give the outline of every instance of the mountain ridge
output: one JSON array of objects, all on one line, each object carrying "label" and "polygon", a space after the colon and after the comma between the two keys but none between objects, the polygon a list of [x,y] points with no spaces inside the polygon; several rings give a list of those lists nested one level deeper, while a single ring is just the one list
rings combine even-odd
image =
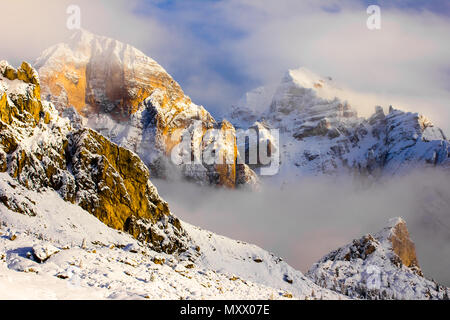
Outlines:
[{"label": "mountain ridge", "polygon": [[[357,116],[357,111],[348,100],[339,98],[349,96],[343,89],[339,88],[331,77],[320,77],[304,67],[286,73],[272,95],[273,88],[264,93],[264,88],[257,88],[254,93],[249,93],[230,111],[229,118],[237,127],[248,128],[259,122],[266,126],[280,131],[281,153],[280,177],[274,179],[286,182],[290,179],[298,179],[306,175],[336,175],[345,174],[377,177],[384,174],[401,174],[416,168],[441,166],[447,168],[450,163],[449,141],[441,129],[434,126],[430,120],[417,113],[400,111],[390,106],[387,115],[381,106],[376,106],[373,114],[367,118]],[[256,95],[262,99],[251,98]],[[254,105],[261,102],[265,105]]]}]

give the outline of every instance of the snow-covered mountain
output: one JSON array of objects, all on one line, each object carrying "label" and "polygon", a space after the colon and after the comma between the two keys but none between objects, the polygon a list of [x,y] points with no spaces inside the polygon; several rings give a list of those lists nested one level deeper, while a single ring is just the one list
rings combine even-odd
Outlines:
[{"label": "snow-covered mountain", "polygon": [[17,71],[5,61],[0,61],[0,294],[0,298],[110,298],[191,299],[214,298],[253,299],[337,299],[346,297],[317,285],[274,255],[256,246],[225,238],[192,226],[177,219],[149,180],[149,171],[139,157],[80,124],[73,126],[69,119],[60,117],[52,103],[40,101],[41,89],[37,72],[25,61]]},{"label": "snow-covered mountain", "polygon": [[361,238],[332,252],[313,265],[307,275],[322,287],[328,288],[353,298],[370,299],[449,299],[450,289],[424,278],[417,259],[414,244],[410,238],[405,221],[400,218],[393,218],[389,223],[387,227],[372,236],[368,234]]},{"label": "snow-covered mountain", "polygon": [[[12,298],[117,298],[184,299],[219,298],[248,299],[344,299],[349,298],[448,299],[448,289],[424,278],[404,221],[394,219],[388,227],[373,236],[368,235],[327,255],[312,267],[306,276],[272,254],[256,246],[219,236],[179,220],[171,211],[150,180],[151,175],[167,176],[174,171],[197,182],[234,187],[241,185],[257,186],[258,178],[249,166],[235,163],[240,156],[235,136],[225,137],[225,132],[235,132],[235,128],[228,120],[218,124],[205,109],[192,103],[179,86],[157,63],[136,49],[117,41],[81,31],[75,34],[70,43],[57,45],[47,50],[37,62],[40,74],[26,62],[16,69],[3,60],[0,64],[0,280],[0,296]],[[278,147],[267,129],[279,128],[282,156],[281,174],[273,178],[285,181],[303,175],[356,173],[375,176],[385,173],[396,173],[423,166],[449,165],[448,141],[442,131],[421,115],[392,109],[386,115],[379,106],[369,119],[360,118],[348,102],[340,101],[341,92],[329,78],[321,78],[304,69],[289,71],[280,85],[272,89],[261,88],[249,94],[232,110],[230,117],[236,127],[255,127],[259,139],[271,139],[270,149]],[[185,129],[205,149],[210,146],[225,157],[232,155],[233,164],[201,164],[175,166],[168,160],[173,149],[182,139],[178,129]],[[203,132],[214,127],[224,138],[216,141]],[[261,111],[260,104],[268,106]]]},{"label": "snow-covered mountain", "polygon": [[[209,164],[201,160],[194,163],[184,163],[178,166],[169,161],[173,150],[181,154],[191,152],[184,149],[174,149],[183,139],[183,130],[187,130],[192,141],[199,141],[201,152],[210,146],[214,152],[224,158],[237,159],[238,155],[233,137],[235,133],[232,125],[226,121],[219,123],[201,106],[196,105],[184,93],[179,85],[160,65],[137,49],[131,46],[112,39],[92,34],[84,30],[77,30],[67,43],[58,44],[44,51],[35,64],[41,78],[43,98],[52,102],[60,112],[66,112],[73,115],[75,111],[83,116],[78,118],[86,124],[118,144],[137,153],[150,168],[153,175],[167,178],[177,175],[205,184],[222,185],[232,188],[242,185],[256,186],[258,182],[256,175],[244,164],[229,163],[219,164]],[[201,140],[207,130],[214,128],[220,130],[214,138]]]},{"label": "snow-covered mountain", "polygon": [[306,175],[329,174],[359,174],[375,176],[382,174],[396,174],[424,166],[446,166],[450,163],[449,154],[449,142],[442,130],[434,126],[431,121],[419,114],[397,110],[390,106],[387,115],[381,106],[375,107],[375,113],[368,118],[358,117],[357,108],[351,105],[351,95],[337,86],[331,78],[319,76],[304,68],[288,71],[276,89],[260,87],[246,94],[237,105],[232,108],[228,118],[235,126],[246,128],[254,125],[255,120],[266,127],[280,129],[281,173],[277,178],[284,181]]}]

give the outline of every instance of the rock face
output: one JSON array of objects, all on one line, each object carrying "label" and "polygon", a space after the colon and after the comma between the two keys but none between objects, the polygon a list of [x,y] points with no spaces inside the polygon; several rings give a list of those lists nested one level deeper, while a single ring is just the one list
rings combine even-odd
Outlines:
[{"label": "rock face", "polygon": [[387,227],[373,236],[369,234],[353,242],[334,251],[322,258],[319,262],[315,263],[307,274],[316,284],[344,294],[352,298],[373,299],[448,299],[449,289],[425,278],[422,273],[417,260],[414,244],[410,238],[405,221],[399,217],[390,221]]},{"label": "rock face", "polygon": [[419,267],[416,255],[415,246],[410,237],[404,220],[397,220],[390,228],[391,232],[388,239],[391,243],[392,249],[401,261],[403,265],[413,269],[415,268],[419,270]]},{"label": "rock face", "polygon": [[[171,215],[168,205],[158,194],[156,188],[151,184],[149,171],[139,157],[132,152],[117,145],[91,129],[81,127],[73,128],[68,119],[60,118],[52,104],[40,101],[40,86],[37,74],[26,62],[16,71],[3,60],[0,64],[0,93],[2,97],[0,107],[0,164],[1,172],[7,172],[24,186],[34,190],[55,189],[65,200],[75,203],[95,216],[110,227],[128,232],[138,239],[149,242],[155,250],[169,252],[184,250],[189,241],[177,218]],[[13,199],[3,199],[2,202],[7,204],[16,211],[32,215]]]},{"label": "rock face", "polygon": [[94,113],[106,112],[115,119],[127,120],[130,114],[136,112],[140,103],[148,97],[157,89],[161,90],[163,97],[163,107],[180,103],[191,103],[180,87],[161,66],[138,50],[132,47],[109,38],[96,36],[84,31],[80,31],[73,34],[70,43],[58,45],[45,51],[36,63],[42,82],[44,95],[50,95],[51,100],[59,110],[73,105],[84,116]]},{"label": "rock face", "polygon": [[[202,107],[195,104],[184,93],[179,85],[160,65],[135,48],[112,39],[94,35],[86,31],[77,31],[67,43],[57,45],[46,50],[35,64],[41,78],[43,96],[53,102],[61,113],[70,108],[83,116],[86,124],[118,144],[137,153],[151,169],[152,175],[167,178],[175,174],[200,183],[222,185],[233,188],[242,184],[257,184],[257,178],[249,167],[236,171],[237,154],[234,147],[230,148],[228,144],[235,141],[233,126],[227,122],[220,124]],[[214,143],[213,147],[216,153],[226,153],[234,159],[233,163],[210,165],[201,160],[194,163],[185,163],[174,165],[170,159],[174,147],[181,142],[182,132],[187,131],[192,141],[201,140],[208,129],[230,130],[232,136],[223,144]],[[200,143],[202,152],[209,146],[205,143]],[[246,176],[237,176],[238,171]]]},{"label": "rock face", "polygon": [[376,177],[383,174],[398,174],[418,167],[433,166],[448,167],[450,162],[449,142],[443,132],[423,116],[416,113],[404,112],[391,107],[386,115],[382,107],[376,107],[373,115],[366,119],[357,116],[357,106],[351,106],[345,97],[350,96],[345,90],[339,89],[331,78],[321,77],[302,67],[301,69],[288,71],[272,95],[273,88],[259,88],[248,94],[232,109],[229,118],[234,125],[246,128],[254,125],[254,121],[264,122],[267,126],[280,130],[281,172],[286,180],[293,179],[297,180],[303,175],[340,174],[355,174]]}]

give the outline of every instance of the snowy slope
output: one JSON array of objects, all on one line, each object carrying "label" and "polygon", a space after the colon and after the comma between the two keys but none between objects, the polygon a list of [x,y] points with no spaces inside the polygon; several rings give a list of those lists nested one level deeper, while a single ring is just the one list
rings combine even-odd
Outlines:
[{"label": "snowy slope", "polygon": [[[155,252],[125,233],[109,228],[83,209],[62,200],[56,192],[44,189],[39,193],[25,189],[7,174],[0,173],[0,190],[2,194],[7,194],[20,206],[26,206],[34,212],[34,216],[13,212],[0,203],[0,290],[0,298],[39,299],[71,298],[104,299],[279,299],[299,298],[304,299],[332,298],[339,299],[339,295],[319,287],[276,257],[257,247],[215,235],[183,223],[200,248],[200,252],[193,248],[183,255],[168,255]],[[52,246],[60,250],[43,263],[38,263],[33,256],[33,248],[39,245]],[[292,285],[283,280],[284,273],[294,280]],[[260,264],[251,259],[263,259]]]}]

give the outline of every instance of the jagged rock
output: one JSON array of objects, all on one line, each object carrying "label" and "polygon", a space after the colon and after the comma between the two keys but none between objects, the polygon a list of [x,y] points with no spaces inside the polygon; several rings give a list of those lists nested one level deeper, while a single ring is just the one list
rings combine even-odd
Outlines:
[{"label": "jagged rock", "polygon": [[410,238],[405,221],[399,217],[389,221],[388,227],[373,235],[368,234],[357,240],[332,252],[313,265],[307,274],[315,283],[321,286],[341,293],[353,298],[374,299],[444,299],[449,289],[425,278],[422,273],[417,260],[414,244]]},{"label": "jagged rock", "polygon": [[25,112],[30,115],[27,119],[32,125],[36,125],[40,120],[40,118],[45,116],[45,111],[42,110],[42,105],[40,101],[40,84],[36,73],[28,63],[23,62],[21,66],[17,71],[13,72],[14,69],[5,61],[0,61],[0,74],[6,79],[10,81],[7,85],[5,81],[0,88],[1,92],[0,97],[0,114],[1,112],[0,120],[6,124],[10,124],[14,117],[19,117]]},{"label": "jagged rock", "polygon": [[[158,194],[156,189],[149,180],[151,173],[136,154],[113,143],[92,129],[84,128],[80,123],[76,129],[72,127],[69,120],[61,118],[51,103],[39,101],[39,82],[36,73],[27,63],[23,63],[14,80],[0,78],[0,96],[7,96],[6,103],[1,106],[0,139],[0,168],[8,173],[25,187],[35,190],[50,188],[56,190],[65,200],[75,203],[95,216],[110,227],[128,232],[140,240],[148,242],[156,250],[168,252],[183,251],[190,240],[182,228],[177,218],[171,215],[168,205]],[[2,203],[12,210],[23,214],[34,215],[31,205],[24,199],[16,199],[9,195],[0,197]],[[6,62],[2,62],[0,70],[4,74],[15,74]],[[7,81],[15,81],[14,87]],[[139,232],[134,226],[139,224]]]},{"label": "jagged rock", "polygon": [[259,184],[259,180],[258,177],[254,171],[250,169],[248,165],[244,164],[237,164],[236,167],[236,184],[239,186],[252,186],[253,189],[257,189]]},{"label": "jagged rock", "polygon": [[383,108],[380,106],[376,106],[375,108],[375,112],[368,120],[369,124],[372,125],[373,125],[378,122],[383,121],[385,120],[386,116],[385,116]]},{"label": "jagged rock", "polygon": [[325,118],[325,119],[320,120],[317,125],[313,126],[309,125],[302,126],[298,129],[300,130],[292,136],[298,140],[301,140],[307,137],[318,136],[325,136],[329,131],[331,126],[329,120]]},{"label": "jagged rock", "polygon": [[[256,184],[255,176],[248,168],[240,172],[249,176],[237,179],[235,161],[225,164],[209,165],[202,161],[193,164],[187,163],[176,165],[170,163],[172,149],[180,143],[183,130],[188,131],[191,139],[201,140],[207,129],[229,130],[232,134],[224,143],[215,145],[215,151],[231,153],[229,144],[235,141],[233,126],[226,122],[219,124],[203,107],[195,105],[184,93],[178,83],[156,62],[135,48],[112,39],[95,35],[83,30],[75,32],[67,44],[60,44],[46,50],[35,64],[41,77],[43,96],[49,98],[62,113],[69,108],[74,108],[68,113],[73,118],[74,109],[87,119],[86,124],[118,144],[137,153],[151,170],[153,176],[165,178],[177,175],[205,184],[217,184],[232,188],[242,183]],[[238,155],[233,151],[234,160]],[[202,152],[207,144],[202,144]],[[200,129],[199,135],[194,129]]]}]

